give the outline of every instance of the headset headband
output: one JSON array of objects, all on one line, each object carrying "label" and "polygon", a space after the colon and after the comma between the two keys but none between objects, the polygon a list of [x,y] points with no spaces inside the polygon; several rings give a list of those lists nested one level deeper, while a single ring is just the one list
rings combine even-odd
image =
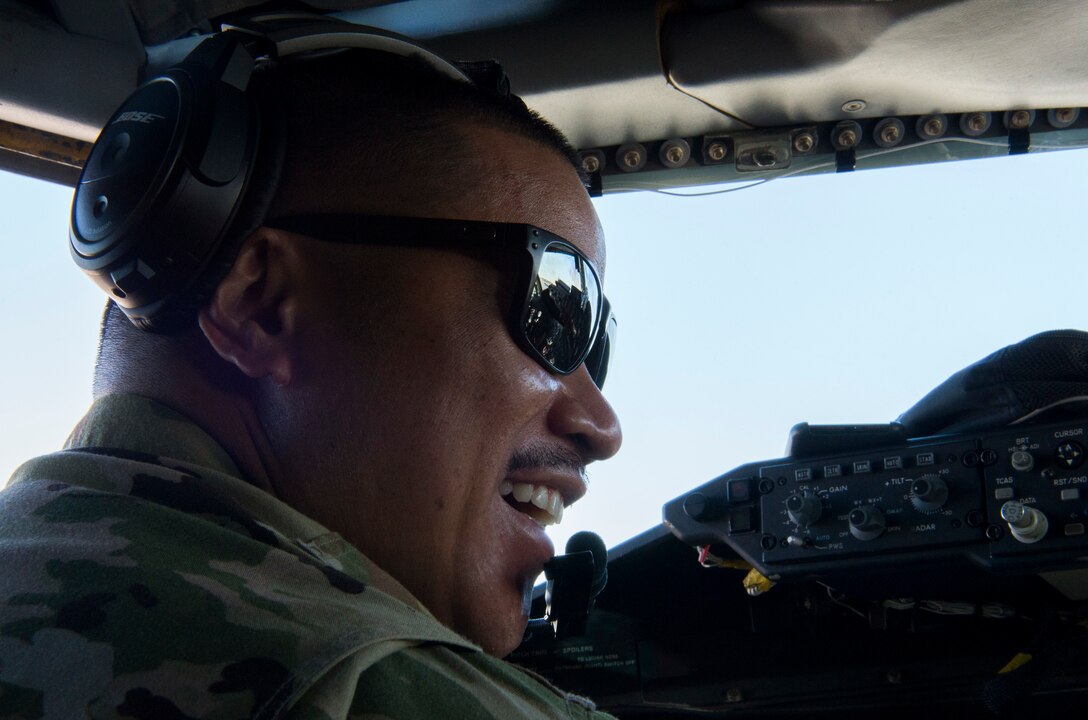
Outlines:
[{"label": "headset headband", "polygon": [[108,120],[87,159],[73,198],[69,245],[76,264],[93,279],[139,328],[166,331],[187,326],[234,257],[227,251],[262,223],[274,194],[284,149],[275,118],[263,117],[252,79],[257,64],[323,51],[356,48],[421,58],[437,71],[458,81],[474,82],[462,69],[406,38],[386,31],[313,15],[283,14],[261,16],[233,23],[204,40],[179,63],[141,85]]}]

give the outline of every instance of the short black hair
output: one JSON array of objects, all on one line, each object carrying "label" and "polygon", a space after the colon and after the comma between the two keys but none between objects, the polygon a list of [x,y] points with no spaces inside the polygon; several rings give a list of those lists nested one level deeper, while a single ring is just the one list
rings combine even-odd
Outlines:
[{"label": "short black hair", "polygon": [[455,172],[456,162],[470,159],[450,129],[474,123],[510,132],[550,148],[567,158],[585,181],[576,152],[559,130],[532,110],[515,94],[497,91],[495,81],[482,85],[459,81],[441,73],[419,57],[406,57],[366,50],[347,50],[308,60],[284,63],[271,69],[272,85],[286,116],[288,159],[328,155],[328,137],[344,138],[353,154],[338,152],[333,161],[351,159],[377,165],[381,170],[395,172],[395,166],[382,160],[417,161],[420,166]]}]

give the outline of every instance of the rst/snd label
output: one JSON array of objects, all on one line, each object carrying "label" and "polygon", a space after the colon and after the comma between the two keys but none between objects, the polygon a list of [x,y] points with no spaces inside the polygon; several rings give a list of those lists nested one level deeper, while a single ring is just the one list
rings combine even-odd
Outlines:
[{"label": "rst/snd label", "polygon": [[1088,476],[1076,476],[1078,477],[1066,478],[1055,478],[1053,481],[1053,487],[1060,487],[1074,485],[1088,485]]}]

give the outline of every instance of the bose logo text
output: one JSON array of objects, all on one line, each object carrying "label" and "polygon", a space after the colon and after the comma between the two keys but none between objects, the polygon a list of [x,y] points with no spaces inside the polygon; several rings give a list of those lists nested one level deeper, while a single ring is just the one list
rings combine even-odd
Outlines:
[{"label": "bose logo text", "polygon": [[113,123],[128,121],[148,124],[156,120],[161,120],[166,118],[162,115],[143,111],[126,111],[119,116]]}]

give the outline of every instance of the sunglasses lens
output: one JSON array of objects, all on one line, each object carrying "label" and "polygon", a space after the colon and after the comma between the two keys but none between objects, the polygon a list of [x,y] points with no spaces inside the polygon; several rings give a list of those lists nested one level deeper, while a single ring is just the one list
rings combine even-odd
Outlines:
[{"label": "sunglasses lens", "polygon": [[602,294],[595,274],[586,260],[568,247],[554,243],[545,248],[530,295],[524,318],[524,332],[527,340],[545,360],[561,373],[569,373],[576,369],[585,358],[596,335],[601,315]]},{"label": "sunglasses lens", "polygon": [[601,315],[601,321],[597,336],[585,360],[586,366],[594,382],[600,390],[603,386],[609,367],[612,353],[615,347],[617,328],[617,321],[611,310],[608,300],[604,297]]}]

